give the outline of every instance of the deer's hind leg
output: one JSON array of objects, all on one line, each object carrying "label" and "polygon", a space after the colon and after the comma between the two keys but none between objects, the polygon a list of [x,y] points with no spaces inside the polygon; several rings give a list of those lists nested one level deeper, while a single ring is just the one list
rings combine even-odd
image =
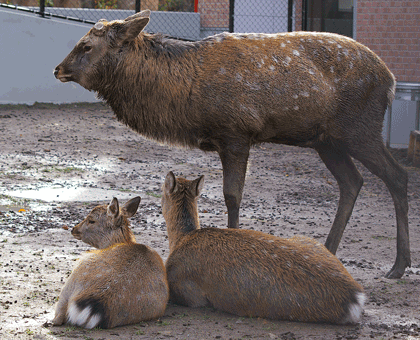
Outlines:
[{"label": "deer's hind leg", "polygon": [[408,215],[408,207],[407,190],[408,176],[406,170],[394,159],[381,140],[376,140],[364,145],[364,151],[360,153],[360,149],[353,149],[351,155],[358,160],[370,171],[381,179],[386,184],[391,195],[395,206],[397,227],[397,254],[395,263],[390,271],[386,275],[387,278],[399,278],[404,274],[405,268],[411,266],[409,242]]},{"label": "deer's hind leg", "polygon": [[210,304],[206,297],[204,292],[197,283],[191,280],[180,280],[170,285],[170,301],[174,303],[186,306],[193,307],[200,307],[209,306]]},{"label": "deer's hind leg", "polygon": [[71,298],[74,291],[73,281],[71,277],[70,278],[66,284],[63,288],[60,294],[58,302],[56,306],[54,319],[52,320],[52,324],[57,326],[65,324],[67,321],[67,316],[69,299]]},{"label": "deer's hind leg", "polygon": [[334,221],[326,242],[325,245],[328,250],[334,254],[336,253],[338,247],[348,221],[352,213],[354,205],[360,190],[363,184],[363,179],[353,162],[351,158],[344,148],[339,149],[328,145],[324,145],[316,148],[317,151],[323,161],[335,178],[338,184],[340,193],[338,208]]}]

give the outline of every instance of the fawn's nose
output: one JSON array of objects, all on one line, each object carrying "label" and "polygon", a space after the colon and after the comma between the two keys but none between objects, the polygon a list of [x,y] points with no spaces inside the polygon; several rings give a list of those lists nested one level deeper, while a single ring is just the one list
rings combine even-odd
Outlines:
[{"label": "fawn's nose", "polygon": [[72,236],[76,238],[76,239],[80,239],[81,237],[80,233],[76,227],[78,226],[76,226],[72,228],[71,232]]}]

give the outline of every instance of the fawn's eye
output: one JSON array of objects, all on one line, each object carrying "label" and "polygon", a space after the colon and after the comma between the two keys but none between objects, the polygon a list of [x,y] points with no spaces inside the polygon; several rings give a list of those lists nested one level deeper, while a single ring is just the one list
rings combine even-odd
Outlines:
[{"label": "fawn's eye", "polygon": [[91,51],[92,48],[93,47],[89,45],[85,45],[84,48],[84,52],[88,52]]}]

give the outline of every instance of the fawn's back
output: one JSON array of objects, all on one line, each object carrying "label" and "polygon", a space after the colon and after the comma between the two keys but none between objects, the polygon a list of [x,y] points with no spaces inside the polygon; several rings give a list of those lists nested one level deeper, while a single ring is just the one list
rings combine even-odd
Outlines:
[{"label": "fawn's back", "polygon": [[337,258],[318,242],[310,238],[298,236],[288,239],[277,237],[253,230],[208,228],[200,230],[196,201],[202,186],[202,177],[194,181],[176,179],[171,172],[165,182],[162,199],[162,208],[167,225],[170,245],[170,253],[166,265],[171,301],[181,304],[194,307],[210,305],[216,308],[236,315],[308,322],[350,323],[358,321],[363,310],[364,296],[363,289],[351,276]]}]

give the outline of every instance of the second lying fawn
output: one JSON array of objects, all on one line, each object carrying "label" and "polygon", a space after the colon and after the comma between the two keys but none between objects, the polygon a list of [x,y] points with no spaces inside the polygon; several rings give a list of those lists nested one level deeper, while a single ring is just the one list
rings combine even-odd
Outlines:
[{"label": "second lying fawn", "polygon": [[84,220],[71,230],[74,237],[100,249],[86,253],[67,281],[61,292],[53,321],[53,325],[61,325],[67,323],[87,328],[99,327],[104,328],[110,328],[156,318],[164,315],[169,295],[165,268],[161,258],[157,252],[145,245],[137,244],[130,228],[128,218],[136,213],[140,200],[140,196],[130,200],[121,209],[115,197],[110,204],[98,206],[92,210]]},{"label": "second lying fawn", "polygon": [[175,178],[173,173],[169,172],[163,185],[162,210],[167,225],[170,253],[166,263],[167,274],[170,291],[170,301],[192,307],[211,306],[234,315],[306,322],[353,323],[358,322],[362,314],[365,297],[362,287],[351,276],[339,260],[322,245],[313,239],[299,236],[286,239],[251,230],[210,228],[200,229],[197,205],[197,198],[203,186],[203,176],[191,181],[181,178]]}]

